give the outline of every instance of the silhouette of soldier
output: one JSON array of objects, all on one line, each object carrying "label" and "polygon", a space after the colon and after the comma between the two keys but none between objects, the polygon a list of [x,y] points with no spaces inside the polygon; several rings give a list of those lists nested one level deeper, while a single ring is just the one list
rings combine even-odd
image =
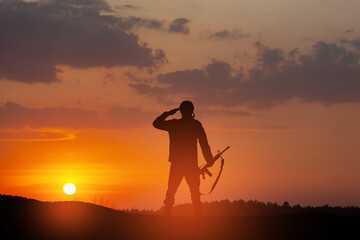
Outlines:
[{"label": "silhouette of soldier", "polygon": [[[184,177],[190,189],[192,202],[193,203],[195,215],[201,216],[200,185],[200,180],[197,155],[197,141],[199,141],[204,158],[211,167],[214,163],[213,158],[206,134],[200,122],[194,118],[195,116],[193,103],[189,101],[183,101],[179,107],[162,114],[154,120],[153,125],[156,129],[164,130],[169,132],[170,145],[169,160],[171,164],[166,197],[164,201],[165,207],[165,215],[169,216],[174,203],[175,194],[181,182]],[[175,114],[179,109],[182,116],[183,117],[180,119],[165,120],[169,116]]]}]

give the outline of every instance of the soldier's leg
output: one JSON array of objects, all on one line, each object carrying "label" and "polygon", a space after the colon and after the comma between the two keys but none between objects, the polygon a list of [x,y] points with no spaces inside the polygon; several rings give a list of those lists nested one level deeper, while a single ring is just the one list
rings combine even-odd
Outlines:
[{"label": "soldier's leg", "polygon": [[200,198],[200,178],[197,165],[192,167],[188,169],[190,170],[185,174],[185,178],[188,185],[190,189],[191,195],[191,197],[195,213],[195,215],[200,216],[201,216],[201,208],[202,204]]},{"label": "soldier's leg", "polygon": [[174,198],[177,190],[182,180],[184,175],[183,174],[182,168],[173,163],[172,163],[170,167],[170,170],[168,184],[168,188],[166,193],[166,197],[164,201],[165,207],[165,215],[170,215],[170,212],[174,204]]}]

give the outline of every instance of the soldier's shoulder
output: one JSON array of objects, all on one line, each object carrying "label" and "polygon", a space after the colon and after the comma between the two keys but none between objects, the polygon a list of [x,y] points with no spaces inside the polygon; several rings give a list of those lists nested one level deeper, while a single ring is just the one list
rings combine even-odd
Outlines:
[{"label": "soldier's shoulder", "polygon": [[198,126],[201,127],[202,125],[200,121],[196,119],[194,119],[194,123]]}]

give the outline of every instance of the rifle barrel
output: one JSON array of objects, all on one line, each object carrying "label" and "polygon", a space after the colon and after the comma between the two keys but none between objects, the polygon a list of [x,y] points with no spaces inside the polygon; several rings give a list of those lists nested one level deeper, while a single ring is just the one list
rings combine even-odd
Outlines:
[{"label": "rifle barrel", "polygon": [[230,146],[226,147],[220,154],[220,155],[224,153],[226,150],[230,148]]}]

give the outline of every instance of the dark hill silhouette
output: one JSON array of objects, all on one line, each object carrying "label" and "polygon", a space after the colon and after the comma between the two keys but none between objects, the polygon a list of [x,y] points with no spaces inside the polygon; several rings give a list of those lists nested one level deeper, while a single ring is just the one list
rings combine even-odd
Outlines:
[{"label": "dark hill silhouette", "polygon": [[187,217],[173,217],[167,218],[160,216],[156,216],[137,214],[132,214],[84,202],[43,202],[35,200],[5,195],[0,195],[0,207],[1,229],[1,239],[124,239],[198,239],[311,239],[345,239],[347,234],[354,234],[353,239],[357,239],[360,216],[355,208],[351,215],[343,214],[312,212],[302,212],[278,215],[218,217],[191,218]]},{"label": "dark hill silhouette", "polygon": [[[231,201],[227,200],[220,200],[222,201],[207,202],[203,203],[203,216],[253,216],[276,215],[292,214],[305,213],[337,215],[339,216],[346,215],[360,215],[360,208],[351,206],[347,207],[331,207],[327,205],[319,206],[309,206],[303,207],[299,205],[290,206],[290,204],[286,201],[281,205],[269,202],[265,203],[255,200],[246,201],[242,200]],[[173,214],[175,216],[193,216],[193,210],[191,204],[186,204],[180,204],[174,207]],[[151,215],[163,215],[164,209],[162,208],[156,211],[150,210],[136,210],[138,209],[122,210],[128,213],[144,214]]]}]

